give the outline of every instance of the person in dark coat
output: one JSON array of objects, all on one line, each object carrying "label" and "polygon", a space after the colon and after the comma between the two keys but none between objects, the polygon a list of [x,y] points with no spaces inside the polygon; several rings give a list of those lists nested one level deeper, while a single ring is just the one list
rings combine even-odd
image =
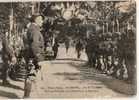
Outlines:
[{"label": "person in dark coat", "polygon": [[65,37],[65,43],[64,41],[66,52],[67,55],[70,45],[70,38],[69,40],[68,36]]},{"label": "person in dark coat", "polygon": [[65,41],[66,53],[68,53],[68,50],[70,45],[70,41],[68,39]]},{"label": "person in dark coat", "polygon": [[[28,27],[27,32],[24,37],[23,39],[24,43],[25,51],[24,49],[25,53],[25,56],[24,57],[27,65],[28,64],[29,66],[26,66],[27,71],[29,71],[29,74],[27,75],[31,74],[32,76],[36,76],[36,73],[38,69],[41,69],[41,67],[38,63],[43,60],[44,60],[42,53],[44,52],[44,40],[42,35],[40,31],[42,30],[40,29],[42,25],[43,21],[42,20],[42,16],[38,15],[34,15],[32,16],[30,21],[31,21]],[[25,98],[29,97],[31,88],[31,85],[29,84],[27,84],[27,79],[28,75],[25,80],[25,84],[24,89],[25,90],[24,94],[24,98]],[[30,68],[30,67],[31,64],[31,67],[34,67],[32,68]]]},{"label": "person in dark coat", "polygon": [[15,58],[14,54],[13,49],[9,46],[8,37],[6,33],[2,34],[2,58],[3,62],[2,73],[2,84],[5,85],[9,84],[8,77],[8,73],[10,66],[8,65],[12,62],[15,62]]},{"label": "person in dark coat", "polygon": [[80,39],[76,44],[76,48],[75,46],[77,54],[77,58],[80,58],[81,54],[81,52],[83,49],[83,44]]},{"label": "person in dark coat", "polygon": [[43,22],[42,20],[42,16],[38,15],[33,15],[31,19],[31,22],[29,26],[28,25],[28,29],[26,35],[26,39],[24,39],[24,42],[26,46],[25,47],[26,54],[25,55],[26,62],[28,62],[30,58],[33,58],[33,62],[37,70],[38,69],[41,67],[38,65],[38,61],[39,62],[45,59],[43,58],[42,54],[44,51],[44,40],[42,35],[40,31],[41,31],[40,27],[41,27]]},{"label": "person in dark coat", "polygon": [[96,67],[95,64],[96,66],[97,54],[96,56],[98,49],[97,43],[97,39],[96,35],[93,34],[89,36],[91,37],[87,40],[87,44],[85,49],[88,59],[88,63],[90,66],[91,68],[91,66]]},{"label": "person in dark coat", "polygon": [[54,43],[53,49],[54,53],[54,58],[58,57],[57,56],[58,50],[59,45],[57,41]]}]

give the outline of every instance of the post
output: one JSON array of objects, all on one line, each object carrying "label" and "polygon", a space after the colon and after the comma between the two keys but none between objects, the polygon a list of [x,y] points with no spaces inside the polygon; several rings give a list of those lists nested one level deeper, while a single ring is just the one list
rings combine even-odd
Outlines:
[{"label": "post", "polygon": [[40,13],[40,3],[38,1],[38,7],[37,12]]},{"label": "post", "polygon": [[8,36],[9,41],[10,40],[12,33],[14,21],[13,20],[13,8],[11,8],[10,17],[9,15],[9,19],[10,27],[9,25],[10,28]]},{"label": "post", "polygon": [[103,33],[104,35],[104,30],[105,26],[104,25],[104,21],[103,24]]},{"label": "post", "polygon": [[113,20],[112,24],[113,28],[112,26],[112,32],[116,31],[115,30],[114,28],[115,22]]},{"label": "post", "polygon": [[117,32],[119,32],[119,27],[120,29],[119,24],[119,23],[118,19],[116,19],[117,27]]},{"label": "post", "polygon": [[108,23],[107,21],[106,25],[107,33],[108,31]]},{"label": "post", "polygon": [[36,3],[32,2],[32,7],[31,5],[32,11],[32,16],[35,12],[35,4]]}]

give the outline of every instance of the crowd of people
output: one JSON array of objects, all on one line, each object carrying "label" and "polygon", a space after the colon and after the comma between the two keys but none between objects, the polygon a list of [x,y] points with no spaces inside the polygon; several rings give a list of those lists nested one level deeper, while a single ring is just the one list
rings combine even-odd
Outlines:
[{"label": "crowd of people", "polygon": [[[128,82],[135,82],[136,68],[136,41],[135,30],[133,29],[126,29],[122,32],[109,32],[105,33],[97,32],[92,32],[89,36],[89,37],[84,40],[82,39],[77,39],[74,44],[75,49],[77,54],[77,59],[79,59],[81,55],[83,50],[85,49],[85,52],[88,58],[88,65],[100,71],[104,74],[110,75],[116,78],[120,79],[125,80]],[[65,46],[67,52],[70,44],[66,42],[68,41],[65,41]]]},{"label": "crowd of people", "polygon": [[[99,34],[95,34],[89,35],[91,36],[87,39],[86,52],[86,53],[88,57],[88,63],[90,66],[102,71],[102,72],[113,76],[117,78],[130,80],[134,80],[135,78],[135,58],[136,52],[135,45],[136,47],[135,40],[135,32],[132,30],[128,30],[128,31],[121,33],[122,32],[118,32]],[[125,77],[125,73],[127,72],[127,74]]]}]

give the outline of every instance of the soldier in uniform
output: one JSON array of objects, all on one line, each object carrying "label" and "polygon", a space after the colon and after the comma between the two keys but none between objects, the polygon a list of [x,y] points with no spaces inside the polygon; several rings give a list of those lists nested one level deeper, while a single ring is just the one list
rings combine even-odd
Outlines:
[{"label": "soldier in uniform", "polygon": [[93,67],[97,67],[94,65],[96,65],[97,55],[96,57],[96,52],[98,48],[97,47],[97,42],[96,35],[92,34],[91,36],[90,34],[90,37],[87,41],[86,49],[86,53],[88,57],[88,62],[90,66],[93,65]]},{"label": "soldier in uniform", "polygon": [[2,73],[2,84],[5,85],[9,84],[8,77],[8,71],[10,67],[9,66],[10,63],[13,62],[11,63],[16,63],[16,59],[14,55],[13,49],[9,46],[8,39],[8,34],[4,33],[3,35],[2,33],[2,58],[3,62]]},{"label": "soldier in uniform", "polygon": [[68,48],[69,50],[70,43],[69,39],[66,39],[65,41],[66,53],[68,53]]},{"label": "soldier in uniform", "polygon": [[124,55],[126,67],[127,68],[128,80],[129,83],[135,84],[136,76],[135,78],[136,72],[136,65],[135,67],[136,61],[136,56],[135,58],[136,53],[136,49],[135,36],[135,32],[131,29],[127,31],[127,38],[126,36],[124,44],[125,50],[125,57]]},{"label": "soldier in uniform", "polygon": [[54,55],[54,59],[56,59],[58,51],[58,49],[59,45],[57,40],[56,40],[53,47]]},{"label": "soldier in uniform", "polygon": [[78,58],[80,58],[81,54],[81,52],[83,49],[83,42],[82,44],[80,39],[76,44],[77,57]]}]

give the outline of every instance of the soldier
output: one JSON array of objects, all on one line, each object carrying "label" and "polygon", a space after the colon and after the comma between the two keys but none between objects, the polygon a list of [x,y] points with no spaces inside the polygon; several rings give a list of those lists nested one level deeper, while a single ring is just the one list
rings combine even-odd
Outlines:
[{"label": "soldier", "polygon": [[58,41],[55,41],[53,48],[54,54],[54,59],[57,57],[58,49],[59,46]]},{"label": "soldier", "polygon": [[12,48],[9,46],[8,39],[8,34],[4,33],[3,35],[2,33],[2,58],[3,62],[2,73],[2,84],[5,85],[9,84],[8,77],[8,71],[10,67],[9,66],[10,62],[14,63],[15,64],[16,63],[16,59]]},{"label": "soldier", "polygon": [[125,54],[124,59],[125,57],[125,62],[127,70],[128,78],[128,82],[134,84],[132,83],[136,84],[135,83],[136,76],[135,78],[136,72],[136,65],[135,67],[136,61],[135,63],[136,57],[135,58],[136,52],[136,45],[135,41],[136,43],[135,38],[135,32],[131,29],[127,31],[127,37],[125,39],[124,45],[125,49],[124,47],[125,51]]},{"label": "soldier", "polygon": [[88,64],[91,65],[92,63],[92,50],[91,46],[90,48],[91,44],[89,40],[87,40],[87,43],[85,47],[85,51],[87,55],[88,59]]},{"label": "soldier", "polygon": [[81,43],[81,40],[79,40],[76,45],[77,57],[78,58],[80,58],[81,54],[81,50],[83,50],[83,43]]},{"label": "soldier", "polygon": [[68,48],[69,50],[70,43],[69,39],[66,39],[65,41],[66,53],[68,53]]},{"label": "soldier", "polygon": [[[113,38],[116,43],[115,46],[114,51],[113,55],[114,53],[113,57],[114,55],[113,60],[113,62],[112,63],[114,67],[113,70],[112,76],[117,77],[117,72],[122,66],[124,59],[125,52],[124,47],[125,49],[124,44],[126,36],[125,33],[122,33],[121,36],[119,32],[115,32],[114,34],[113,32],[113,37],[115,38]],[[117,61],[117,64],[114,63]]]},{"label": "soldier", "polygon": [[97,42],[96,35],[92,34],[91,36],[90,34],[90,37],[87,42],[86,48],[86,52],[88,57],[88,61],[89,65],[93,65],[93,67],[96,67],[96,61],[97,59],[96,52],[98,48],[97,46]]}]

